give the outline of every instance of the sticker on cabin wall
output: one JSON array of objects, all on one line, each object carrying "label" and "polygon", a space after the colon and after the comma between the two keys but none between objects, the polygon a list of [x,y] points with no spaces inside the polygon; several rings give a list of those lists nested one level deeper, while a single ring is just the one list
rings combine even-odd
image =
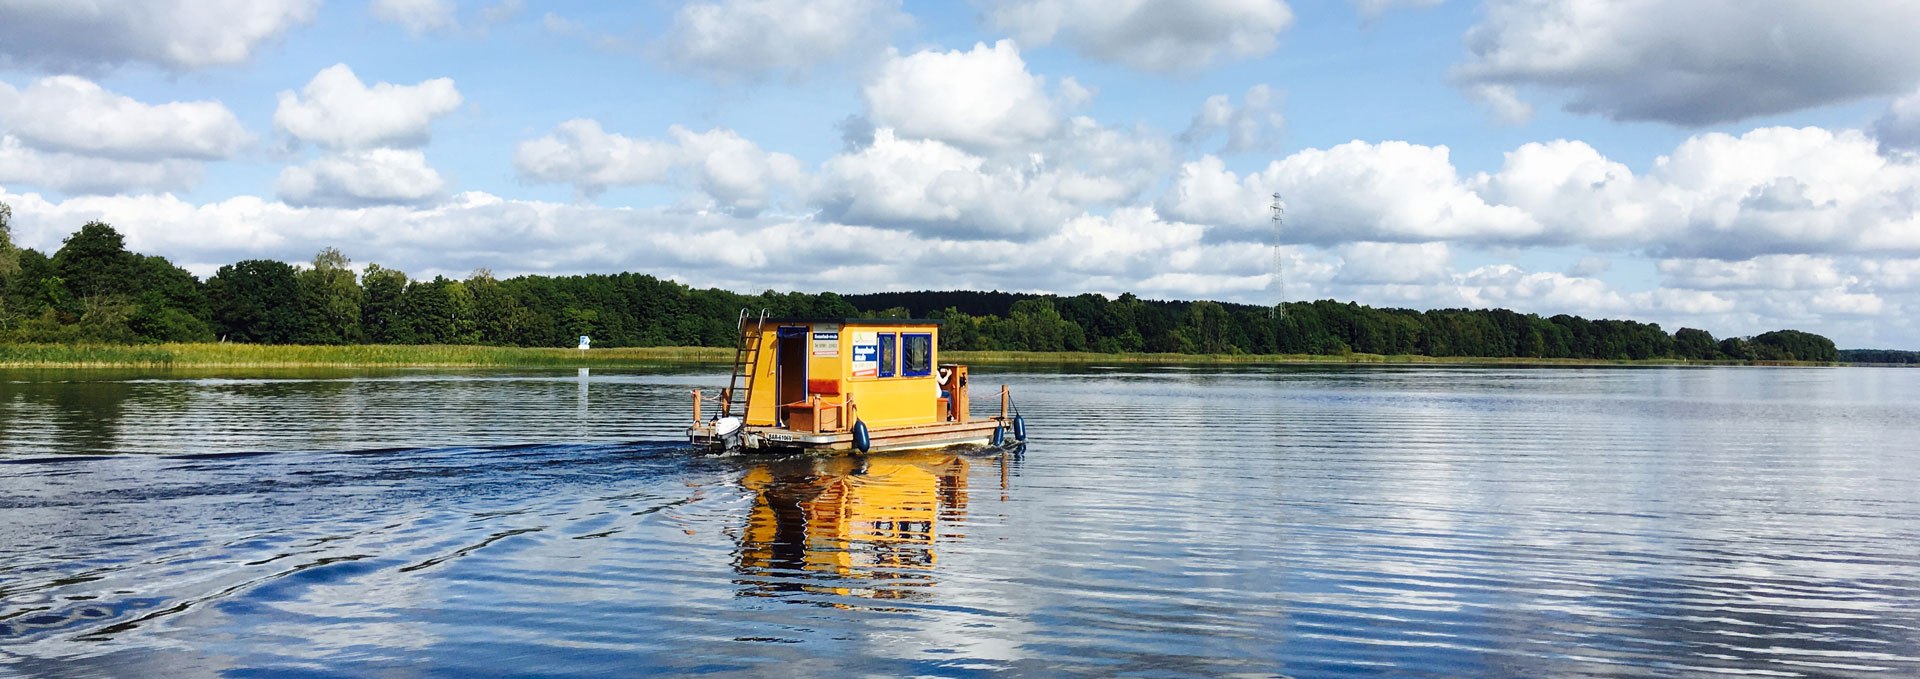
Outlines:
[{"label": "sticker on cabin wall", "polygon": [[876,377],[878,373],[878,349],[877,332],[853,332],[852,337],[852,344],[851,377]]},{"label": "sticker on cabin wall", "polygon": [[815,331],[812,335],[812,355],[816,357],[839,357],[839,331]]}]

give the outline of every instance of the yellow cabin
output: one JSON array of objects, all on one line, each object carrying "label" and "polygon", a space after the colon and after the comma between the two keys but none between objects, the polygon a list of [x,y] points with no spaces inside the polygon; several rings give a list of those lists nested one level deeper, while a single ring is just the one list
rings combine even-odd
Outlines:
[{"label": "yellow cabin", "polygon": [[1007,418],[1005,388],[1000,389],[1003,405],[1000,417],[976,420],[970,416],[968,368],[939,362],[940,321],[903,319],[824,319],[748,317],[743,312],[739,325],[741,333],[729,386],[719,391],[719,412],[703,420],[701,392],[695,391],[694,425],[689,429],[690,442],[707,447],[733,449],[791,448],[865,451],[975,444],[1001,445],[1024,437],[1024,424]]}]

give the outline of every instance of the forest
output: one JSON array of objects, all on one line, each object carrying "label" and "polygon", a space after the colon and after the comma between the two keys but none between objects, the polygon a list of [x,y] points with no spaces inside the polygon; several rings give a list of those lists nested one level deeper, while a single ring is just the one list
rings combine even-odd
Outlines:
[{"label": "forest", "polygon": [[238,342],[268,344],[457,344],[544,347],[572,346],[579,335],[590,335],[595,346],[732,346],[739,309],[796,317],[912,316],[944,319],[943,347],[954,350],[1336,355],[1354,353],[1448,357],[1782,361],[1914,362],[1912,351],[1838,351],[1829,338],[1792,329],[1724,339],[1691,327],[1669,333],[1654,323],[1526,314],[1500,309],[1396,310],[1328,300],[1286,303],[1276,308],[1205,301],[1167,301],[1085,294],[1069,296],[962,291],[859,294],[764,292],[754,295],[688,286],[639,273],[497,278],[484,269],[459,280],[439,276],[423,280],[373,263],[356,272],[346,254],[328,247],[304,267],[267,259],[229,263],[204,281],[162,257],[128,252],[123,235],[105,223],[86,223],[50,255],[12,245],[5,206],[0,203],[0,341],[42,343]]},{"label": "forest", "polygon": [[1868,349],[1850,349],[1838,351],[1838,358],[1839,362],[1870,364],[1908,365],[1920,365],[1920,351]]}]

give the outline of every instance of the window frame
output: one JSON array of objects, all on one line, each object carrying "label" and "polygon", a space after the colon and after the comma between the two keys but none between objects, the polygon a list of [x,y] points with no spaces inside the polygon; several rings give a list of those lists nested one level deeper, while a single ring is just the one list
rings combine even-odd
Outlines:
[{"label": "window frame", "polygon": [[876,334],[878,371],[875,378],[891,378],[898,375],[899,341],[897,333],[887,332],[882,332]]},{"label": "window frame", "polygon": [[[900,348],[900,374],[905,377],[923,377],[932,375],[937,361],[934,352],[933,333],[928,332],[924,333],[901,333]],[[924,338],[926,345],[926,368],[921,371],[913,371],[907,366],[906,345],[910,338]]]}]

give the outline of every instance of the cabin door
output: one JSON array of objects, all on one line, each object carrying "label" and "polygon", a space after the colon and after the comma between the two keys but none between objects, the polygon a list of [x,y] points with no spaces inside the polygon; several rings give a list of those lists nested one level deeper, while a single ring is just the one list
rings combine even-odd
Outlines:
[{"label": "cabin door", "polygon": [[807,396],[807,365],[809,346],[808,329],[804,327],[780,327],[777,336],[777,364],[776,369],[777,395],[776,404],[783,405],[805,400]]}]

